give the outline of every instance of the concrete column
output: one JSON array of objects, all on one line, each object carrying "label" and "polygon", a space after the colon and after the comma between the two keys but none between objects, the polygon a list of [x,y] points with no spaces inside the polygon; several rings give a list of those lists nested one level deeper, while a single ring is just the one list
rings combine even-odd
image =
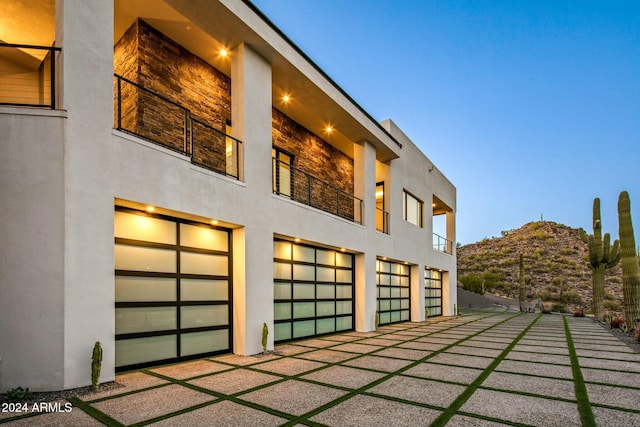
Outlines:
[{"label": "concrete column", "polygon": [[411,298],[410,304],[411,310],[411,321],[416,322],[420,322],[425,320],[425,307],[424,274],[425,265],[421,264],[411,266],[410,276]]},{"label": "concrete column", "polygon": [[65,268],[64,319],[64,388],[70,388],[90,384],[87,368],[95,341],[101,341],[103,348],[103,356],[101,382],[113,380],[115,355],[114,324],[113,206],[114,200],[111,172],[111,130],[113,126],[113,1],[95,0],[57,0],[56,5],[56,42],[61,48],[61,107],[69,112],[65,125],[65,233],[64,264]]},{"label": "concrete column", "polygon": [[[375,238],[376,228],[375,214],[376,156],[375,147],[366,141],[354,145],[354,187],[355,195],[364,201],[363,214],[363,224],[366,228],[366,238],[371,241]],[[357,331],[371,331],[375,329],[375,314],[377,301],[376,286],[376,258],[377,254],[372,251],[362,254],[355,255],[355,275],[356,279],[355,288],[356,311],[355,316],[355,327]],[[369,244],[364,247],[371,247]]]},{"label": "concrete column", "polygon": [[265,322],[269,329],[269,349],[273,347],[273,225],[266,214],[271,203],[271,158],[272,132],[271,65],[247,45],[241,44],[232,50],[232,68],[231,72],[232,96],[232,118],[234,135],[244,142],[244,179],[248,191],[253,195],[247,208],[264,210],[265,215],[258,215],[243,229],[234,231],[233,246],[234,268],[233,300],[234,312],[234,353],[245,355],[255,354],[262,351],[261,342],[262,327]]}]

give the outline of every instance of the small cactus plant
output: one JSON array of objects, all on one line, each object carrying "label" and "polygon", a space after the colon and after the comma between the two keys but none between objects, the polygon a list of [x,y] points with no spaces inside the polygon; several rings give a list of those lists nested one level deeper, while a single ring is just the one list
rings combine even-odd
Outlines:
[{"label": "small cactus plant", "polygon": [[263,354],[267,354],[267,348],[268,332],[268,328],[266,323],[263,323],[261,345],[262,343]]},{"label": "small cactus plant", "polygon": [[378,310],[376,310],[375,315],[374,323],[375,331],[378,331],[379,323],[379,314]]},{"label": "small cactus plant", "polygon": [[91,374],[91,378],[92,384],[94,391],[97,391],[99,386],[99,380],[101,369],[102,357],[103,351],[102,353],[102,348],[100,342],[96,342],[93,349],[92,357]]}]

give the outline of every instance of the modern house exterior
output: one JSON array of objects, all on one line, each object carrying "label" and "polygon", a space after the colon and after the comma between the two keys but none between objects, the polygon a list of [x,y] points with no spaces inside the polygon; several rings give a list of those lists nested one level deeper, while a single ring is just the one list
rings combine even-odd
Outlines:
[{"label": "modern house exterior", "polygon": [[[8,0],[0,25],[0,145],[2,202],[0,206],[0,392],[20,385],[35,391],[73,388],[89,384],[92,348],[97,340],[103,345],[102,381],[114,380],[116,372],[228,352],[247,355],[260,353],[263,324],[268,327],[268,350],[278,343],[342,331],[373,331],[378,323],[423,322],[426,316],[452,316],[456,302],[455,187],[391,120],[377,122],[248,0]],[[446,218],[446,233],[434,234],[433,217]]]}]

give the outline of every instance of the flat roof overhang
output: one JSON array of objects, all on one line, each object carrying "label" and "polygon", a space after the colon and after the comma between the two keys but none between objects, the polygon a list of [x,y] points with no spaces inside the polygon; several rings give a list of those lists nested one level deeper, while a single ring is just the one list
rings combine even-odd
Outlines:
[{"label": "flat roof overhang", "polygon": [[[118,40],[137,18],[142,19],[187,49],[227,75],[231,75],[231,61],[218,55],[221,48],[231,49],[244,42],[272,64],[272,105],[294,120],[353,158],[353,143],[367,141],[375,146],[377,160],[384,162],[399,157],[401,144],[396,140],[292,42],[251,3],[244,0],[115,0],[114,23],[114,42]],[[279,101],[286,92],[293,99],[286,105]],[[325,134],[325,127],[330,124],[335,130],[330,134]]]}]

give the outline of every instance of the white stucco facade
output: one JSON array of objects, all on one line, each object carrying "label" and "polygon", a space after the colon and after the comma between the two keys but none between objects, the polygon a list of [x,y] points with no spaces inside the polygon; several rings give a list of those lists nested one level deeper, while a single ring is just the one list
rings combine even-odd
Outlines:
[{"label": "white stucco facade", "polygon": [[[353,330],[373,331],[377,307],[376,260],[387,259],[410,267],[410,320],[417,323],[425,319],[424,269],[442,271],[442,316],[453,316],[456,297],[455,219],[456,188],[390,119],[378,124],[247,3],[238,0],[198,1],[164,0],[152,6],[148,1],[127,2],[104,0],[56,0],[56,43],[62,49],[58,58],[58,98],[55,110],[0,106],[0,186],[2,193],[0,232],[4,241],[0,253],[0,391],[23,385],[35,391],[73,388],[89,384],[93,343],[100,340],[104,352],[101,381],[114,380],[116,368],[114,272],[114,206],[142,209],[152,205],[160,215],[204,222],[213,219],[231,234],[232,352],[244,355],[260,353],[263,322],[274,331],[274,239],[290,240],[354,255]],[[231,78],[233,136],[242,141],[240,180],[193,165],[188,157],[148,141],[114,129],[114,35],[125,18],[170,19],[195,28],[210,39],[230,43],[231,57],[225,73]],[[294,118],[313,132],[329,110],[339,134],[332,143],[353,158],[353,194],[363,200],[362,221],[351,221],[273,193],[272,188],[272,108],[285,80],[304,90],[309,99]],[[447,218],[447,251],[433,249],[432,201],[437,199]],[[403,218],[403,194],[406,190],[423,203],[421,227]],[[385,183],[385,210],[390,214],[387,233],[376,227],[376,182]],[[274,333],[270,334],[267,348],[274,349]]]}]

